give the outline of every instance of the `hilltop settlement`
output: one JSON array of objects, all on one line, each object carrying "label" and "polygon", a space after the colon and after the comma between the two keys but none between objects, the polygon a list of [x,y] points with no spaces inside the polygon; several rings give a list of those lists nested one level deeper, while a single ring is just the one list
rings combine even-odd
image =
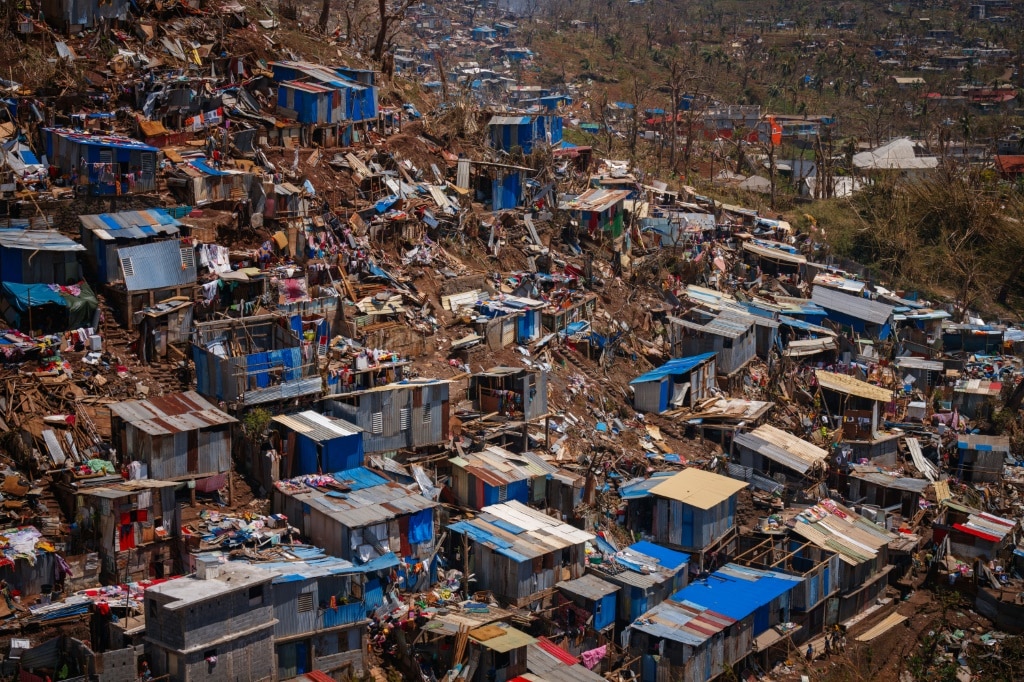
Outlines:
[{"label": "hilltop settlement", "polygon": [[[821,229],[798,229],[779,214],[720,200],[602,151],[595,141],[626,129],[654,142],[683,119],[619,102],[596,113],[573,92],[540,87],[524,76],[536,55],[520,42],[515,12],[472,4],[471,11],[405,4],[413,36],[373,63],[309,31],[336,58],[311,57],[283,36],[300,31],[295,8],[209,0],[20,2],[10,38],[53,50],[53,82],[0,82],[0,669],[6,680],[422,680],[588,682],[818,679],[835,660],[904,635],[933,590],[956,594],[981,627],[940,630],[938,656],[971,680],[971,650],[999,656],[1001,642],[1024,625],[1024,459],[997,423],[1024,401],[1024,330],[880,282],[859,264],[831,257]],[[687,120],[688,135],[711,139],[739,129],[751,144],[780,145],[836,124],[825,116],[790,120],[756,107],[715,101]],[[913,140],[899,138],[858,151],[844,177],[815,176],[832,196],[857,192],[888,171],[910,178],[939,164]],[[727,182],[766,195],[776,182],[756,175]],[[570,143],[568,130],[599,131],[592,146]]]}]

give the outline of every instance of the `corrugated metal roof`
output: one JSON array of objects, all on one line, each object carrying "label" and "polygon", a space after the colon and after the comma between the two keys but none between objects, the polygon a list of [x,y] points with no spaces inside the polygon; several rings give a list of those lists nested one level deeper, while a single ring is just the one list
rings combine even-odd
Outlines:
[{"label": "corrugated metal roof", "polygon": [[271,421],[282,425],[316,442],[324,442],[355,435],[361,434],[364,430],[356,425],[342,420],[322,415],[311,410],[289,415],[276,415]]},{"label": "corrugated metal roof", "polygon": [[82,225],[103,240],[147,238],[158,235],[174,236],[179,234],[181,223],[174,218],[164,209],[155,208],[146,210],[78,216]]},{"label": "corrugated metal roof", "polygon": [[593,188],[576,197],[563,202],[558,207],[559,209],[572,211],[603,212],[628,198],[630,193],[628,190],[614,190],[602,188]]},{"label": "corrugated metal roof", "polygon": [[734,435],[734,443],[747,448],[802,474],[813,468],[820,466],[828,458],[828,452],[789,433],[769,425],[763,425],[750,432],[739,432]]},{"label": "corrugated metal roof", "polygon": [[620,587],[605,581],[593,575],[587,574],[577,579],[562,581],[556,584],[557,587],[571,594],[578,595],[583,597],[592,601],[599,601],[604,597],[619,591]]},{"label": "corrugated metal roof", "polygon": [[194,391],[168,395],[145,400],[128,401],[107,405],[113,415],[151,435],[164,435],[177,432],[197,430],[205,427],[236,423],[236,419],[218,409]]},{"label": "corrugated metal roof", "polygon": [[[537,642],[535,638],[505,623],[493,623],[478,629],[468,631],[468,636],[482,647],[500,653],[504,653],[533,644]],[[501,628],[505,632],[493,637],[490,628]]]},{"label": "corrugated metal roof", "polygon": [[[557,648],[557,645],[542,646],[545,640],[541,638],[537,643],[529,645],[527,649],[527,669],[531,672],[520,677],[528,679],[532,682],[605,682],[605,678],[575,662],[574,657],[566,651],[561,655],[553,652],[551,648]],[[571,664],[566,659],[574,660]]]},{"label": "corrugated metal roof", "polygon": [[892,391],[857,379],[847,375],[838,374],[821,370],[815,370],[815,377],[822,388],[879,402],[889,402],[892,398]]},{"label": "corrugated metal roof", "polygon": [[706,510],[710,509],[727,500],[746,487],[747,483],[696,468],[687,468],[650,489],[652,494],[681,502],[687,505]]},{"label": "corrugated metal roof", "polygon": [[933,361],[918,357],[906,356],[894,358],[894,364],[901,369],[922,369],[932,371],[940,372],[944,371],[944,364],[940,361]]},{"label": "corrugated metal roof", "polygon": [[453,465],[464,469],[490,486],[502,486],[516,481],[529,480],[555,473],[558,468],[536,455],[528,452],[517,455],[497,446],[490,446],[479,452],[466,454],[449,460]]},{"label": "corrugated metal roof", "polygon": [[4,248],[21,250],[67,252],[84,251],[85,247],[55,230],[0,229],[0,247]]},{"label": "corrugated metal roof", "polygon": [[869,465],[864,466],[854,465],[849,477],[866,481],[882,487],[922,494],[931,482],[923,478],[915,478],[907,476],[894,476]]},{"label": "corrugated metal roof", "polygon": [[179,240],[167,240],[118,249],[118,256],[121,261],[125,285],[128,291],[138,291],[180,286],[195,283],[197,278],[194,253],[191,245],[183,246]]},{"label": "corrugated metal roof", "polygon": [[874,559],[880,549],[896,539],[896,535],[862,517],[851,510],[829,499],[822,499],[818,504],[802,512],[792,520],[792,531],[823,549],[837,552],[843,561],[851,565],[857,565]]},{"label": "corrugated metal roof", "polygon": [[518,125],[529,124],[533,120],[528,116],[495,116],[488,122],[488,126]]},{"label": "corrugated metal roof", "polygon": [[501,554],[519,562],[542,556],[555,550],[583,544],[594,539],[593,535],[514,501],[485,507],[479,517],[450,524],[449,529],[467,536]]},{"label": "corrugated metal roof", "polygon": [[686,374],[698,366],[714,358],[718,354],[714,352],[710,352],[690,357],[673,359],[667,362],[661,366],[646,373],[636,378],[630,382],[630,385],[655,381],[661,381],[663,378],[674,375]]},{"label": "corrugated metal roof", "polygon": [[631,623],[630,627],[654,637],[670,640],[693,646],[698,646],[731,625],[736,624],[736,620],[726,615],[715,612],[695,603],[665,600]]},{"label": "corrugated metal roof", "polygon": [[624,500],[645,498],[649,496],[651,489],[661,483],[665,479],[676,474],[668,470],[667,472],[654,472],[649,478],[643,479],[635,479],[620,485],[619,492],[620,498]]},{"label": "corrugated metal roof", "polygon": [[655,561],[659,568],[669,572],[673,575],[688,565],[691,557],[686,553],[666,548],[648,541],[640,541],[623,550],[623,556],[638,556],[644,558],[646,564]]},{"label": "corrugated metal roof", "polygon": [[748,241],[743,244],[743,249],[761,257],[778,261],[782,261],[793,264],[805,264],[807,261],[806,257],[798,253],[793,253],[779,247],[769,246],[773,242],[758,241]]},{"label": "corrugated metal roof", "polygon": [[826,287],[814,286],[812,293],[812,301],[830,311],[836,312],[871,323],[882,325],[888,322],[893,315],[894,307],[886,304],[849,294]]},{"label": "corrugated metal roof", "polygon": [[980,395],[997,396],[1001,394],[1002,386],[1002,382],[991,381],[976,379],[971,379],[965,382],[958,382],[954,387],[954,391],[964,393]]},{"label": "corrugated metal roof", "polygon": [[778,572],[746,567],[731,563],[717,570],[705,579],[694,582],[672,596],[672,601],[693,603],[738,620],[742,620],[780,596],[792,590],[802,583],[802,578]]},{"label": "corrugated metal roof", "polygon": [[435,507],[437,503],[422,496],[413,486],[407,487],[390,481],[364,467],[336,472],[331,476],[336,483],[336,490],[326,487],[316,487],[322,476],[307,476],[278,482],[274,485],[283,494],[297,498],[348,528],[361,528]]}]

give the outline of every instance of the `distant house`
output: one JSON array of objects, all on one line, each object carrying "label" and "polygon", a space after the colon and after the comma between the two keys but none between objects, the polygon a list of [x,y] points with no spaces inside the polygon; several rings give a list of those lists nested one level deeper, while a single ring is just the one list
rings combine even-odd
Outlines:
[{"label": "distant house", "polygon": [[994,161],[995,167],[1003,179],[1010,180],[1015,180],[1024,174],[1024,155],[1008,155],[1004,154],[994,156]]},{"label": "distant house", "polygon": [[476,26],[471,31],[471,36],[473,40],[482,42],[496,39],[497,34],[496,30],[489,26]]},{"label": "distant house", "polygon": [[692,407],[708,398],[715,387],[717,353],[710,352],[699,355],[672,360],[634,379],[630,383],[634,391],[633,407],[641,412],[662,413],[671,409],[687,406]]},{"label": "distant house", "polygon": [[492,367],[491,369],[471,375],[469,380],[468,397],[473,403],[475,409],[485,413],[495,412],[501,415],[531,421],[539,418],[547,414],[547,373],[543,371],[511,367]]},{"label": "distant house", "polygon": [[747,483],[692,467],[660,481],[650,489],[647,496],[627,501],[627,525],[631,530],[651,535],[656,543],[680,549],[697,557],[697,566],[702,569],[708,554],[721,550],[726,552],[734,542],[736,531],[734,520],[739,491],[746,487]]},{"label": "distant house", "polygon": [[623,190],[589,189],[579,196],[563,198],[558,207],[561,210],[569,212],[573,219],[592,236],[602,231],[614,239],[622,235],[624,228],[624,202],[631,192]]},{"label": "distant house", "polygon": [[850,328],[854,331],[882,340],[889,338],[893,328],[894,306],[858,296],[845,293],[826,287],[815,285],[812,292],[812,301],[826,310],[828,319],[836,323]]},{"label": "distant house", "polygon": [[944,352],[951,353],[958,351],[963,351],[967,353],[997,354],[1002,352],[1005,331],[1005,327],[994,325],[980,325],[947,323],[942,326],[942,347]]},{"label": "distant house", "polygon": [[232,448],[232,432],[236,419],[218,409],[193,391],[145,399],[109,404],[111,416],[111,440],[125,462],[138,461],[144,465],[149,478],[164,480],[195,480],[197,488],[214,491],[224,487],[223,475],[230,472]]},{"label": "distant house", "polygon": [[484,507],[475,518],[459,521],[449,526],[451,531],[467,537],[472,543],[469,570],[477,576],[477,589],[488,590],[501,599],[517,607],[527,606],[541,598],[559,582],[580,578],[585,572],[585,545],[595,537],[516,501]]},{"label": "distant house", "polygon": [[110,283],[122,279],[122,270],[118,250],[125,247],[178,237],[182,224],[164,209],[156,208],[144,210],[79,216],[81,241],[87,252],[86,257],[99,282]]},{"label": "distant house", "polygon": [[762,239],[748,239],[743,242],[743,249],[748,261],[758,265],[765,272],[772,275],[789,274],[802,275],[806,268],[807,258],[795,248],[785,243]]},{"label": "distant house", "polygon": [[347,122],[345,100],[346,90],[329,87],[314,82],[286,81],[278,84],[277,95],[277,113],[284,117],[313,128],[312,138],[319,144],[326,146],[337,146],[339,137],[337,130]]},{"label": "distant house", "polygon": [[272,573],[236,563],[224,566],[200,564],[197,574],[150,586],[145,592],[146,638],[153,674],[177,682],[196,682],[212,677],[266,681],[275,679],[274,644],[274,629],[277,624],[271,597]]},{"label": "distant house", "polygon": [[587,571],[621,588],[617,600],[618,620],[624,623],[632,622],[686,586],[688,582],[689,555],[646,541],[640,541],[614,554],[608,564],[591,562]]},{"label": "distant house", "polygon": [[892,391],[848,376],[816,369],[815,376],[822,393],[824,402],[832,417],[839,420],[842,428],[842,447],[849,449],[851,461],[863,458],[874,460],[881,464],[895,464],[895,456],[899,435],[883,432],[884,419],[888,404],[892,401]]},{"label": "distant house", "polygon": [[[289,93],[285,95],[286,110],[295,110],[299,116],[298,108],[293,105],[298,101],[316,102],[316,123],[328,123],[318,119],[330,117],[333,124],[335,114],[319,113],[322,106],[334,112],[340,104],[343,108],[342,117],[335,120],[341,124],[337,130],[337,145],[346,146],[358,141],[360,133],[355,124],[360,124],[363,129],[369,122],[376,121],[379,112],[378,93],[375,73],[371,71],[326,66],[307,62],[281,60],[269,63],[275,79],[280,84],[290,84],[292,106],[287,106]],[[296,89],[293,85],[298,82],[316,85],[317,94],[310,91],[307,96],[301,96],[296,100]],[[323,87],[337,92],[337,97],[332,94],[329,105],[325,96],[321,91]],[[311,143],[326,144],[326,140],[314,131]],[[306,113],[300,114],[305,118],[312,117],[313,110],[307,108]],[[326,131],[331,129],[320,127]]]},{"label": "distant house", "polygon": [[491,146],[495,149],[510,152],[517,146],[526,155],[531,154],[538,143],[558,146],[562,140],[563,121],[561,116],[554,114],[532,114],[530,115],[496,115],[488,123]]},{"label": "distant house", "polygon": [[40,3],[43,16],[47,22],[60,31],[71,34],[96,26],[105,20],[128,20],[131,4],[130,0],[44,0]]},{"label": "distant house", "polygon": [[363,430],[364,453],[369,454],[424,447],[441,444],[448,439],[450,413],[449,404],[449,381],[437,379],[415,379],[362,390],[330,395],[325,404],[330,415],[356,425]]},{"label": "distant house", "polygon": [[[614,640],[617,608],[616,601],[621,588],[590,573],[573,580],[563,581],[556,584],[559,594],[552,616],[561,626],[570,631],[578,627],[582,635],[575,638],[569,638],[569,653],[578,654],[605,644]],[[590,615],[589,622],[580,624],[579,611]]]},{"label": "distant house", "polygon": [[191,244],[174,239],[117,248],[117,256],[121,275],[118,282],[107,287],[106,291],[119,320],[126,328],[134,330],[137,316],[144,308],[151,308],[161,302],[176,297],[191,301],[196,286],[197,274],[194,248]]},{"label": "distant house", "polygon": [[[167,187],[181,203],[192,206],[210,206],[218,204],[226,208],[234,206],[240,198],[251,197],[256,176],[251,172],[234,168],[218,168],[203,158],[186,158],[178,157],[176,166],[167,172]],[[268,197],[268,205],[272,197]]]},{"label": "distant house", "polygon": [[945,500],[939,507],[939,516],[934,523],[933,538],[934,542],[940,545],[948,538],[950,554],[964,560],[982,559],[984,561],[996,560],[1004,550],[1013,546],[1015,536],[1020,528],[1020,523],[1015,519],[1000,517],[986,512],[961,505],[950,500]]},{"label": "distant house", "polygon": [[329,554],[360,564],[393,553],[415,562],[431,558],[434,548],[434,509],[437,503],[423,496],[415,485],[407,487],[394,482],[366,468],[357,468],[326,474],[276,481],[272,501],[274,512],[284,514],[301,530],[308,540]]},{"label": "distant house", "polygon": [[828,452],[789,433],[770,425],[764,424],[749,432],[737,431],[733,438],[733,448],[735,452],[735,461],[747,470],[772,478],[782,474],[794,488],[801,487],[809,478],[815,480],[823,475],[827,469]]},{"label": "distant house", "polygon": [[524,344],[537,340],[541,334],[541,311],[547,304],[543,301],[509,295],[500,295],[478,303],[477,309],[481,315],[487,317],[482,334],[491,348],[497,350],[513,343]]},{"label": "distant house", "polygon": [[988,436],[969,434],[962,434],[957,439],[958,454],[955,469],[957,479],[972,483],[995,483],[1001,480],[1007,458],[1011,456],[1009,436]]},{"label": "distant house", "polygon": [[862,611],[874,602],[884,591],[888,581],[889,545],[898,539],[895,534],[830,499],[822,499],[813,507],[800,513],[792,526],[792,533],[812,543],[821,549],[839,553],[842,562],[838,582],[839,596],[838,621],[843,621]]},{"label": "distant house", "polygon": [[212,399],[232,405],[255,405],[321,394],[322,381],[314,361],[307,360],[303,353],[303,341],[292,328],[287,317],[269,314],[248,317],[243,320],[225,320],[196,323],[192,347],[192,359],[195,363],[198,392]]},{"label": "distant house", "polygon": [[938,157],[927,155],[920,149],[918,144],[907,138],[900,138],[875,149],[858,153],[853,155],[853,166],[855,170],[866,176],[882,175],[896,173],[909,177],[922,177],[930,171],[938,167],[939,163]]},{"label": "distant house", "polygon": [[75,178],[75,186],[83,187],[91,195],[120,195],[155,191],[158,154],[160,150],[134,139],[117,135],[101,135],[60,128],[48,128],[41,131],[50,165],[58,167],[61,175]]}]

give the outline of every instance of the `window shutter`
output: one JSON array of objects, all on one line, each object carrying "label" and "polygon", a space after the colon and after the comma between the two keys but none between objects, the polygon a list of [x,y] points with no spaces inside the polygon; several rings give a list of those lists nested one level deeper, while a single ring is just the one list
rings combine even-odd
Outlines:
[{"label": "window shutter", "polygon": [[501,503],[507,502],[508,498],[508,485],[503,485],[498,487],[498,502]]},{"label": "window shutter", "polygon": [[408,429],[410,425],[410,412],[409,408],[401,408],[400,413],[400,427],[403,431]]},{"label": "window shutter", "polygon": [[132,260],[130,257],[121,258],[121,263],[122,267],[125,277],[131,277],[135,275]]},{"label": "window shutter", "polygon": [[183,270],[191,269],[195,269],[194,251],[192,247],[181,247],[180,252],[181,262]]},{"label": "window shutter", "polygon": [[423,415],[422,420],[423,424],[430,424],[432,420],[432,412],[430,403],[423,406]]},{"label": "window shutter", "polygon": [[305,613],[313,610],[313,592],[307,592],[299,594],[297,602],[299,613]]},{"label": "window shutter", "polygon": [[382,412],[376,412],[372,414],[371,423],[371,432],[375,434],[379,434],[383,432],[382,423]]}]

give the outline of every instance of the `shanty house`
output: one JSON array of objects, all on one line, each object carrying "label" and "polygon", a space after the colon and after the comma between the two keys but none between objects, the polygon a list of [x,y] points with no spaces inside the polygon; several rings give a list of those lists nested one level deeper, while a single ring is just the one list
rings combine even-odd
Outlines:
[{"label": "shanty house", "polygon": [[271,439],[276,443],[276,457],[258,457],[259,463],[253,462],[254,473],[267,490],[271,489],[275,481],[304,475],[353,469],[364,464],[363,429],[346,421],[329,417],[310,410],[292,414],[273,416]]},{"label": "shanty house", "polygon": [[436,379],[412,379],[373,388],[332,395],[326,404],[332,416],[356,425],[363,430],[364,452],[368,454],[396,451],[400,449],[425,447],[442,443],[447,440],[449,428],[449,381]]},{"label": "shanty house", "polygon": [[749,261],[753,261],[765,272],[772,275],[796,274],[800,276],[804,272],[807,260],[796,248],[790,245],[774,241],[759,239],[750,239],[743,242],[743,250]]},{"label": "shanty house", "polygon": [[964,434],[957,437],[958,456],[956,464],[956,475],[959,480],[974,483],[996,483],[1001,480],[1004,466],[1011,452],[1009,436],[989,436],[969,434]]},{"label": "shanty house", "polygon": [[202,479],[210,479],[208,491],[223,488],[223,475],[231,471],[232,432],[236,419],[218,409],[193,391],[145,399],[110,404],[112,441],[124,461],[139,461],[147,467],[149,478],[164,480],[196,480],[198,489],[203,489]]},{"label": "shanty house", "polygon": [[154,208],[145,210],[78,216],[81,223],[81,242],[87,252],[85,257],[101,283],[110,283],[122,279],[122,267],[118,252],[121,248],[166,239],[171,239],[179,236],[181,224],[164,209]]},{"label": "shanty house", "polygon": [[474,41],[483,41],[494,40],[497,34],[494,28],[487,26],[476,26],[471,31],[471,36]]},{"label": "shanty house", "polygon": [[558,469],[533,453],[527,452],[518,455],[496,446],[488,446],[479,452],[462,454],[449,460],[452,465],[452,485],[456,501],[461,506],[477,509],[507,501],[516,501],[526,504],[546,499],[547,478]]},{"label": "shanty house", "polygon": [[945,352],[950,353],[960,351],[968,353],[995,354],[1002,352],[1005,328],[993,325],[980,325],[947,323],[942,326],[942,347]]},{"label": "shanty house", "polygon": [[183,297],[187,300],[191,300],[197,278],[195,251],[192,245],[175,239],[129,246],[117,249],[122,283],[107,287],[107,291],[112,300],[113,306],[123,325],[130,329],[135,327],[137,313],[174,297]]},{"label": "shanty house", "polygon": [[749,652],[751,638],[748,631],[738,627],[736,620],[698,605],[666,600],[631,623],[630,654],[639,657],[641,669],[640,680],[644,682],[655,682],[666,679],[680,679],[686,682],[705,682],[713,679],[725,672],[727,663],[731,664]]},{"label": "shanty house", "polygon": [[515,501],[484,507],[475,518],[459,521],[449,526],[450,530],[471,540],[470,569],[477,577],[476,586],[518,607],[526,606],[542,596],[560,582],[581,577],[585,571],[585,544],[593,540],[594,536],[520,503]]},{"label": "shanty house", "polygon": [[344,120],[345,104],[343,91],[312,83],[297,81],[288,81],[278,84],[278,114],[305,124],[328,124],[337,123]]},{"label": "shanty house", "polygon": [[634,379],[630,383],[634,391],[634,408],[640,412],[662,413],[675,408],[686,406],[693,407],[708,397],[715,386],[716,353],[711,352],[691,357],[674,359]]},{"label": "shanty house", "polygon": [[[384,603],[382,572],[389,572],[400,563],[393,553],[359,566],[340,558],[325,555],[316,548],[304,546],[288,546],[282,559],[241,564],[265,572],[271,576],[272,599],[275,619],[274,634],[277,679],[290,679],[316,670],[331,674],[358,675],[366,666],[363,655],[363,638],[366,634],[367,616]],[[215,562],[225,568],[245,561],[225,561],[223,554],[211,552],[195,556],[197,564]]]},{"label": "shanty house", "polygon": [[976,419],[991,417],[993,404],[1000,399],[1003,385],[1002,381],[996,380],[976,379],[957,380],[953,390],[952,406],[967,418]]},{"label": "shanty house", "polygon": [[60,31],[68,33],[76,33],[82,30],[91,28],[106,20],[125,20],[129,18],[130,0],[42,0],[41,5],[42,14],[46,21]]},{"label": "shanty house", "polygon": [[288,318],[275,315],[258,315],[239,320],[214,321],[196,324],[191,357],[195,361],[198,392],[210,398],[230,404],[254,405],[320,394],[322,387],[322,380],[317,370],[313,344],[304,343],[290,326]]},{"label": "shanty house", "polygon": [[[545,302],[523,297],[508,295],[501,295],[476,304],[479,314],[489,319],[484,334],[489,346],[505,347],[513,343],[525,344],[537,340],[541,333],[541,310],[546,306]],[[498,339],[491,338],[498,335]]]},{"label": "shanty house", "polygon": [[593,188],[575,197],[564,198],[557,207],[561,210],[568,211],[574,220],[593,237],[599,232],[604,232],[614,239],[620,237],[624,230],[624,202],[629,196],[630,192],[625,190],[613,190]]},{"label": "shanty house", "polygon": [[669,338],[672,357],[690,357],[711,352],[716,354],[716,369],[719,374],[730,376],[745,366],[756,356],[756,327],[753,316],[735,318],[722,314],[700,314],[695,310],[690,313],[696,319],[669,317]]},{"label": "shanty house", "polygon": [[[254,201],[264,196],[255,175],[251,172],[234,168],[216,168],[202,158],[179,159],[179,163],[168,172],[167,187],[180,202],[192,206],[207,206],[217,204],[227,207],[233,206],[241,199],[249,198]],[[272,197],[268,197],[266,203],[270,204]]]},{"label": "shanty house", "polygon": [[180,520],[175,496],[176,482],[145,479],[95,486],[80,485],[77,493],[78,507],[76,517],[79,521],[75,540],[81,543],[81,551],[97,551],[100,561],[100,578],[106,585],[168,577],[176,574],[176,553],[169,544],[179,536]]},{"label": "shanty house", "polygon": [[[6,540],[6,547],[0,550],[0,578],[13,590],[18,590],[26,602],[28,597],[38,595],[51,595],[58,580],[66,580],[70,581],[72,577],[62,556],[57,553],[56,548],[48,543],[39,529],[32,525],[24,525],[19,527],[0,528],[0,533]],[[0,613],[4,613],[4,617],[9,617],[15,610],[7,605],[4,600],[0,600]]]},{"label": "shanty house", "polygon": [[826,310],[828,320],[849,328],[858,333],[882,340],[888,339],[892,331],[894,320],[894,306],[840,291],[829,287],[814,285],[812,293],[812,301]]},{"label": "shanty house", "polygon": [[[588,566],[588,571],[608,582],[621,588],[618,597],[618,619],[624,623],[631,622],[685,587],[688,581],[689,555],[646,541],[640,541],[614,554],[608,563],[595,563],[592,559]],[[599,546],[602,541],[597,539]]]},{"label": "shanty house", "polygon": [[996,560],[1005,548],[1013,546],[1014,538],[1021,525],[1016,521],[958,504],[950,500],[944,500],[940,508],[941,514],[934,524],[933,538],[935,543],[940,544],[948,537],[951,554],[963,560],[981,559],[985,561]]},{"label": "shanty house", "polygon": [[829,499],[821,499],[818,504],[799,513],[794,520],[791,532],[821,549],[838,553],[842,562],[838,580],[839,600],[838,621],[845,621],[874,602],[885,589],[888,579],[889,544],[898,539],[896,535],[851,510]]},{"label": "shanty house", "polygon": [[[942,362],[913,356],[895,357],[894,364],[901,374],[904,385],[911,384],[913,388],[919,389],[926,395],[930,394],[932,388],[941,383],[945,369]],[[907,380],[912,377],[912,381]]]},{"label": "shanty house", "polygon": [[[598,636],[579,638],[580,646],[570,645],[570,650],[588,648],[604,643],[613,636],[617,610],[616,600],[620,587],[589,573],[576,579],[557,583],[556,587],[559,591],[565,607],[555,609],[553,617],[567,632],[577,627],[589,633],[592,629]],[[576,618],[576,609],[587,615],[587,619]],[[566,608],[570,603],[575,609]]]},{"label": "shanty house", "polygon": [[740,658],[726,662],[734,664],[754,651],[763,648],[762,636],[767,634],[775,643],[779,639],[773,636],[772,628],[791,622],[790,611],[792,594],[803,582],[802,578],[782,572],[755,568],[729,563],[702,579],[696,580],[672,597],[673,602],[694,604],[736,620],[739,626],[733,630],[750,646],[736,648]]},{"label": "shanty house", "polygon": [[48,128],[41,131],[50,165],[58,167],[61,175],[73,178],[75,185],[86,189],[89,194],[95,196],[122,195],[155,191],[158,154],[160,150],[134,139],[117,135],[101,135],[68,129]]},{"label": "shanty house", "polygon": [[696,468],[691,467],[661,481],[649,489],[650,497],[629,501],[630,506],[637,505],[636,513],[629,511],[631,530],[651,535],[656,543],[668,545],[698,555],[698,566],[703,567],[706,554],[729,546],[735,535],[736,529],[734,523],[738,493],[748,484],[730,478]]},{"label": "shanty house", "polygon": [[62,285],[81,280],[82,274],[77,254],[86,248],[55,230],[0,229],[0,279],[5,282],[24,284],[55,284]]},{"label": "shanty house", "polygon": [[802,487],[806,480],[822,476],[827,468],[828,452],[783,430],[767,424],[748,432],[738,431],[733,437],[733,448],[735,452],[735,462],[745,468],[773,479],[780,472],[793,487]]},{"label": "shanty house", "polygon": [[894,457],[899,435],[881,432],[887,407],[892,398],[892,391],[857,379],[850,376],[816,369],[815,377],[823,395],[823,399],[832,417],[839,420],[842,428],[842,445],[850,451],[852,460],[863,458],[878,460]]},{"label": "shanty house", "polygon": [[41,284],[22,284],[10,282],[0,282],[0,316],[10,326],[34,335],[56,333],[77,329],[97,326],[99,303],[94,293],[84,280],[76,284],[64,286]]},{"label": "shanty house", "polygon": [[913,518],[920,508],[920,502],[931,483],[927,478],[920,478],[907,475],[894,475],[888,472],[880,471],[878,466],[851,464],[845,475],[846,488],[844,492],[847,499],[858,500],[861,504],[888,510],[897,509],[905,518]]},{"label": "shanty house", "polygon": [[301,477],[276,482],[273,494],[274,512],[285,514],[294,525],[300,528],[306,538],[332,556],[337,556],[358,564],[392,553],[408,559],[427,559],[434,551],[434,509],[437,503],[421,495],[418,488],[402,486],[362,466],[330,474]]},{"label": "shanty house", "polygon": [[493,367],[488,370],[470,376],[468,393],[468,397],[473,403],[474,409],[486,413],[498,413],[504,416],[514,416],[525,421],[531,421],[543,417],[547,412],[547,373],[542,371],[510,367]]},{"label": "shanty house", "polygon": [[266,681],[275,679],[274,644],[274,629],[277,624],[272,599],[272,573],[238,563],[223,566],[201,562],[195,575],[172,580],[147,588],[145,593],[146,641],[153,675],[181,682],[195,682],[211,679]]},{"label": "shanty house", "polygon": [[522,678],[535,682],[539,681],[562,682],[605,682],[606,678],[594,670],[588,669],[580,663],[579,658],[544,637],[540,637],[535,644],[530,645],[527,649],[527,668],[530,674]]}]

